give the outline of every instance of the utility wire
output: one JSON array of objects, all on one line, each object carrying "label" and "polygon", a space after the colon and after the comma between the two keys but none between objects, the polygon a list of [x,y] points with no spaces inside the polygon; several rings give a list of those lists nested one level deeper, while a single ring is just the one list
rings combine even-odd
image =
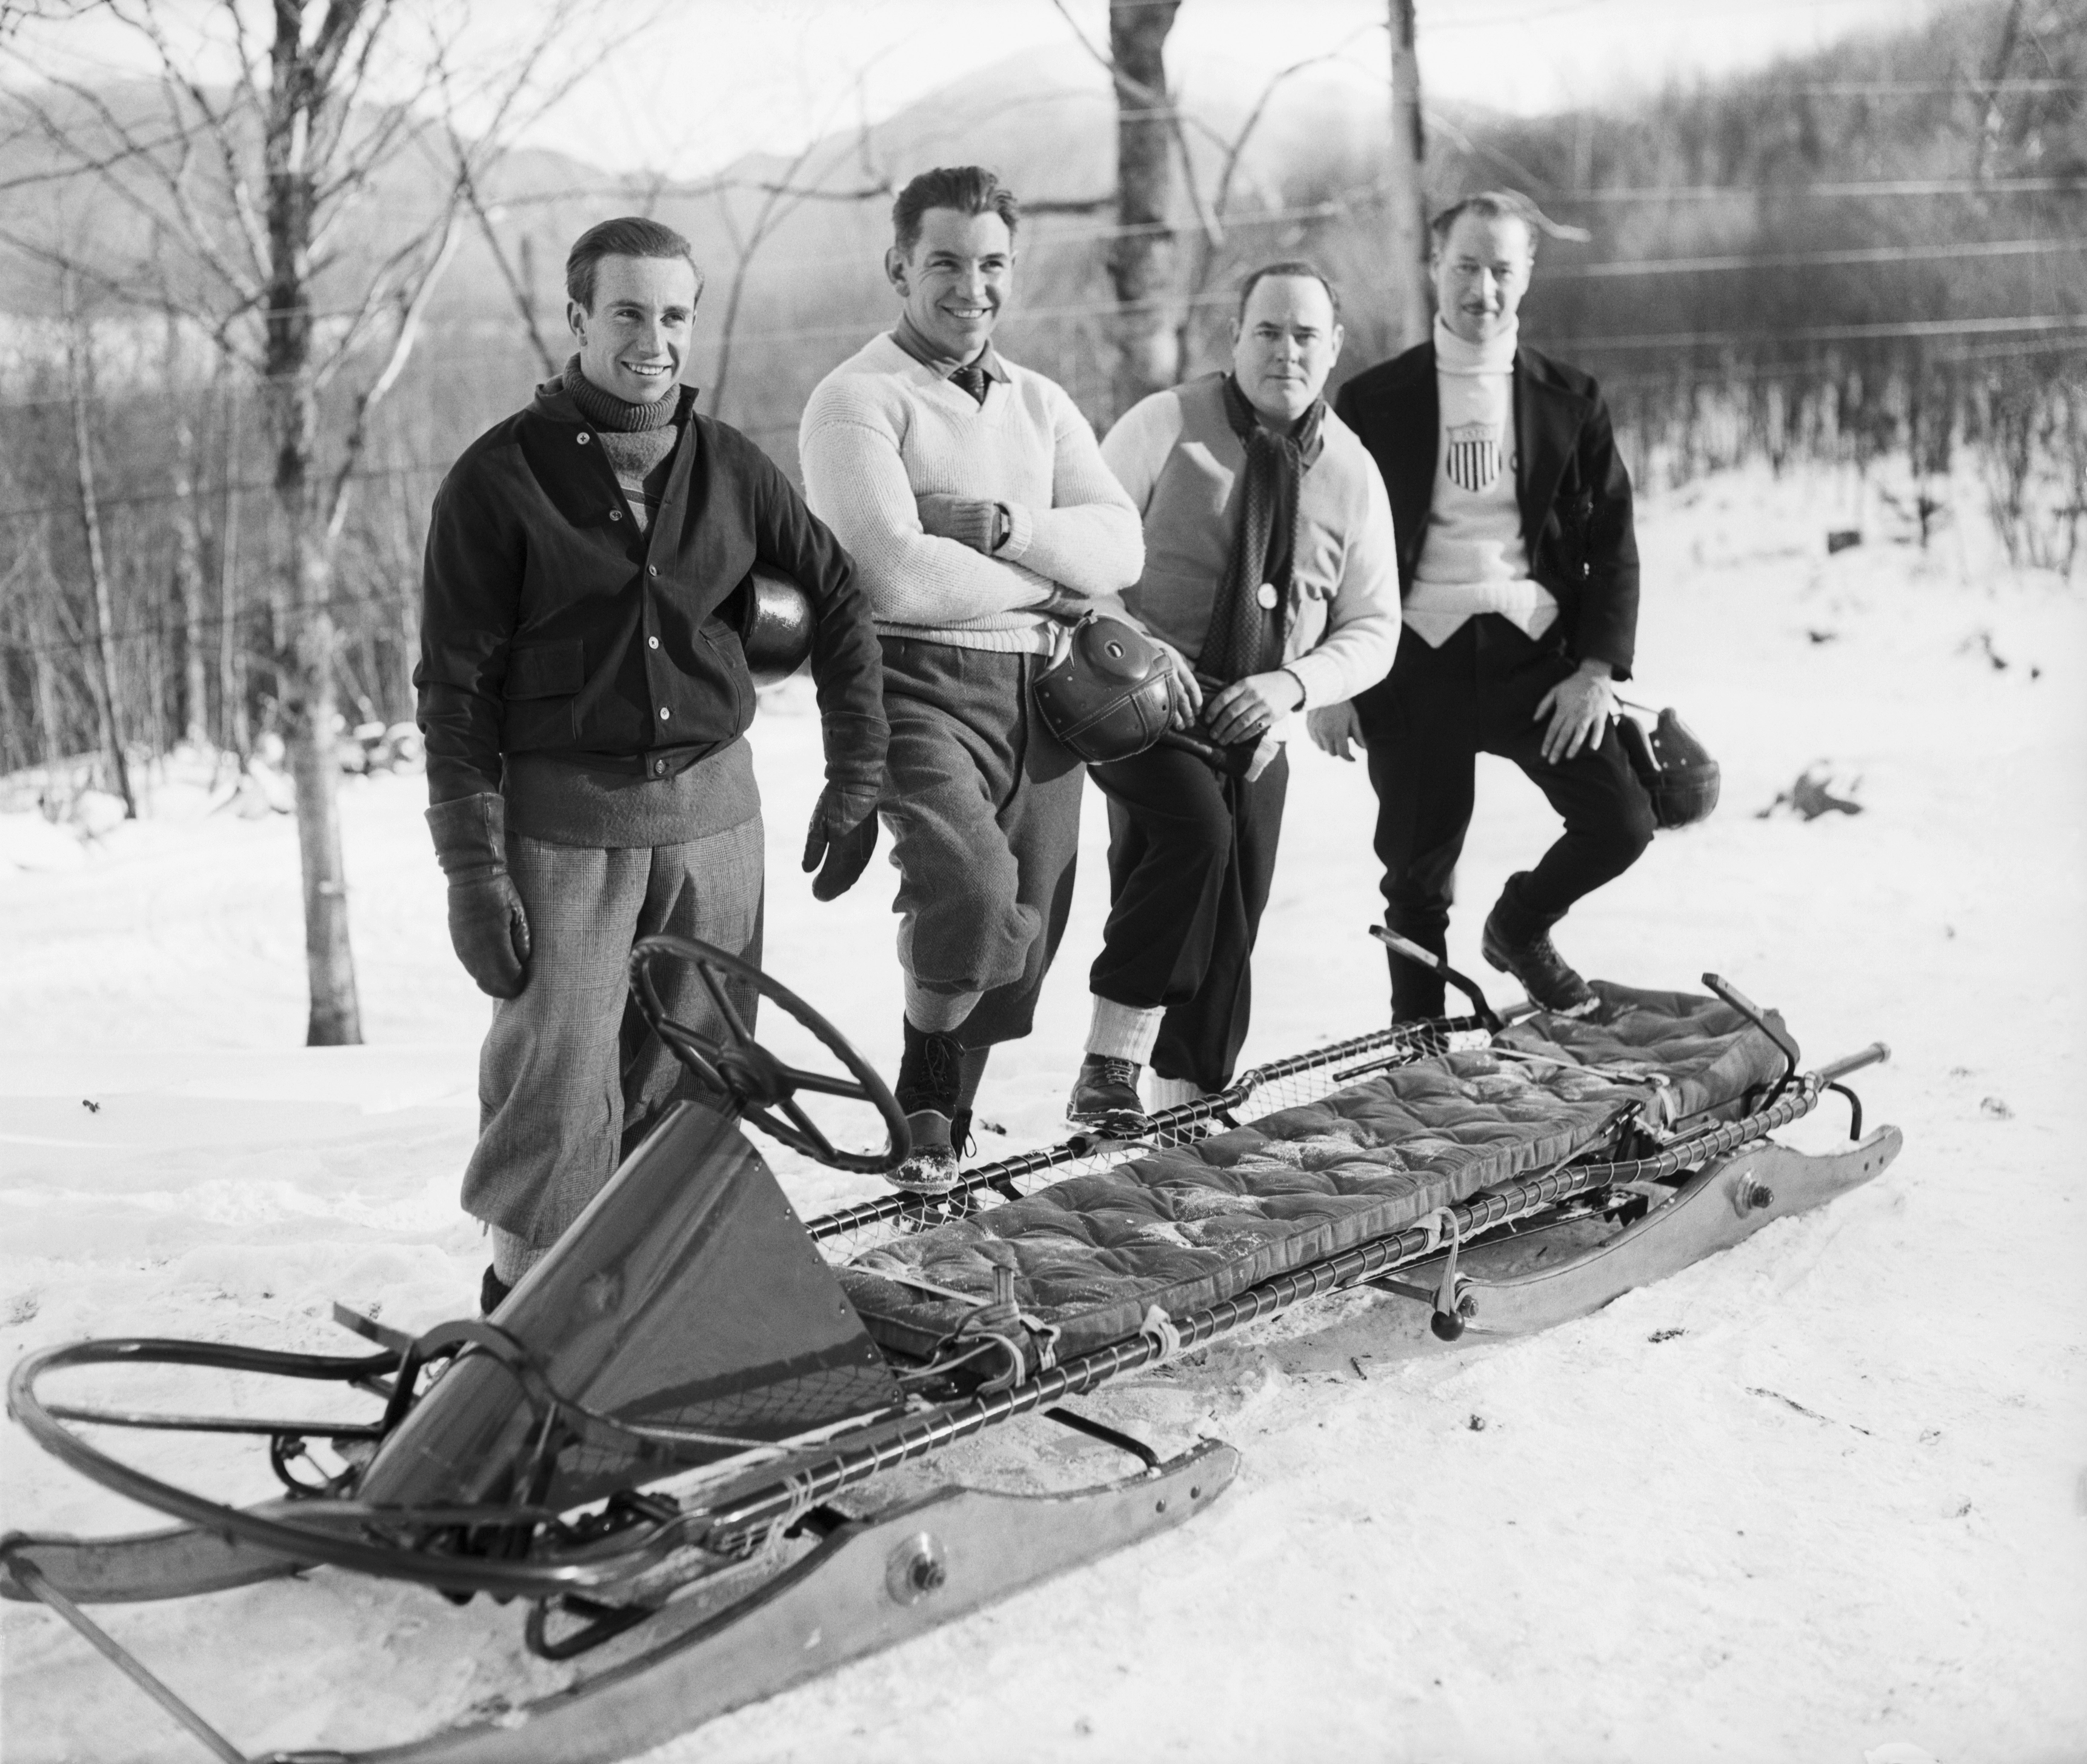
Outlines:
[{"label": "utility wire", "polygon": [[[380,591],[365,594],[344,593],[330,596],[311,607],[299,602],[282,609],[295,617],[313,610],[333,611],[349,608],[403,610],[415,596]],[[157,619],[134,622],[112,630],[108,635],[110,643],[140,642],[186,630],[192,622],[185,616],[170,614]],[[0,639],[0,651],[20,655],[54,655],[96,648],[102,639],[90,633],[78,638],[58,639],[34,643]],[[226,626],[254,622],[275,609],[267,603],[254,602],[230,615],[211,613],[192,621],[199,629],[219,633]]]},{"label": "utility wire", "polygon": [[1939,178],[1801,182],[1760,185],[1656,186],[1586,188],[1551,193],[1547,200],[1584,203],[1604,203],[1658,199],[1709,200],[1761,194],[1830,198],[1904,198],[1950,194],[1998,194],[2087,192],[2087,175],[1984,178]]},{"label": "utility wire", "polygon": [[1540,272],[1543,280],[1622,278],[1680,273],[1695,273],[2043,254],[2087,250],[2087,237],[1962,242],[1927,246],[1883,246],[1755,255],[1737,254],[1679,258],[1628,259],[1579,265],[1544,263]]},{"label": "utility wire", "polygon": [[[2066,334],[2087,330],[2087,314],[2027,314],[2015,316],[1817,326],[1777,331],[1693,331],[1581,337],[1571,340],[1569,347],[1579,350],[1635,350],[1661,348],[1764,347],[1777,344],[2027,333]],[[349,473],[350,481],[361,482],[446,472],[455,460],[453,455],[439,459],[419,459]],[[75,512],[77,502],[67,500],[0,509],[0,522],[13,522]],[[174,491],[162,490],[98,497],[102,508],[152,505],[181,499]],[[271,481],[251,481],[190,493],[198,500],[212,500],[225,493],[261,493],[274,489]],[[732,425],[755,436],[796,434],[798,425],[787,422]],[[1119,310],[1112,301],[1058,312],[1113,312]],[[1229,303],[1235,297],[1230,292],[1201,296],[1197,304]],[[764,333],[770,339],[823,335],[824,331]],[[845,334],[860,335],[860,326]]]},{"label": "utility wire", "polygon": [[1733,331],[1647,334],[1573,339],[1574,350],[1626,350],[1669,347],[1679,348],[1755,346],[1786,342],[1825,342],[1991,334],[2009,331],[2066,332],[2087,330],[2087,314],[2050,314],[1985,319],[1918,321],[1814,326],[1772,332]]}]

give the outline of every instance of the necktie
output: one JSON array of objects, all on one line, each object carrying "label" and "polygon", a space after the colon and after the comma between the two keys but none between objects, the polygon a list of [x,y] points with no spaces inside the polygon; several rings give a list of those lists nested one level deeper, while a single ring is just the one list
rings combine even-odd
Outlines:
[{"label": "necktie", "polygon": [[971,395],[982,406],[986,399],[990,378],[983,365],[975,362],[954,369],[950,376],[951,381]]}]

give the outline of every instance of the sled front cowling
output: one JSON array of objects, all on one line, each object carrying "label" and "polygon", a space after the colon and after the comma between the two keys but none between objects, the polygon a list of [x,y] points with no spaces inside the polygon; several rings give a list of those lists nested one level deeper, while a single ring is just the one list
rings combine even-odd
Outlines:
[{"label": "sled front cowling", "polygon": [[[488,1322],[525,1362],[514,1365],[499,1343],[467,1351],[433,1382],[376,1454],[357,1492],[370,1505],[423,1506],[520,1501],[561,1510],[693,1465],[895,1406],[899,1396],[893,1375],[760,1155],[730,1120],[698,1104],[682,1104],[627,1161],[548,1258],[528,1273]],[[560,1399],[559,1437],[539,1465],[545,1386]],[[576,1411],[612,1424],[574,1424]]]}]

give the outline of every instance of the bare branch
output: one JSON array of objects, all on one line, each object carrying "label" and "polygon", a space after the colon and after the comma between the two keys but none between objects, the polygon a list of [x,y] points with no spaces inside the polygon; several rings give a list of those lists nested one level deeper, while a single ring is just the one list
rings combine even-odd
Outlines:
[{"label": "bare branch", "polygon": [[401,307],[391,352],[382,369],[356,399],[354,414],[331,486],[323,541],[329,553],[337,546],[345,523],[352,485],[367,445],[371,414],[399,378],[412,352],[425,310],[436,285],[453,258],[462,237],[452,210],[435,250],[412,293]]},{"label": "bare branch", "polygon": [[541,365],[548,374],[556,374],[558,365],[543,335],[529,292],[510,263],[489,215],[480,198],[475,182],[466,172],[462,186],[466,201],[478,224]]},{"label": "bare branch", "polygon": [[[248,272],[241,275],[227,259],[192,203],[184,180],[169,179],[169,187],[186,229],[228,286],[250,293],[266,279],[268,258],[264,229],[253,201],[244,156],[241,153],[232,109],[217,110],[201,83],[183,71],[180,55],[148,6],[134,15],[112,0],[110,11],[153,46],[166,87],[186,96],[201,117],[216,149],[240,237],[248,259]],[[237,15],[234,0],[227,0],[227,9]]]},{"label": "bare branch", "polygon": [[[1157,90],[1123,72],[1110,53],[1089,40],[1063,0],[1052,2],[1080,45],[1109,75],[1120,99],[1124,94],[1150,108],[1150,114],[1165,120],[1172,134],[1198,225],[1212,250],[1222,243],[1221,233],[1204,204],[1198,189],[1185,134],[1189,122],[1181,107],[1163,90]],[[1225,144],[1206,125],[1195,124],[1199,130]]]}]

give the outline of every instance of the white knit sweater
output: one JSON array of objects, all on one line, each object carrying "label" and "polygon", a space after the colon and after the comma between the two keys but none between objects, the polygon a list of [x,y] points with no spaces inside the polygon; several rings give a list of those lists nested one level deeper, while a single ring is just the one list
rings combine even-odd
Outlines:
[{"label": "white knit sweater", "polygon": [[[1051,380],[1003,360],[1010,380],[991,383],[984,404],[880,335],[831,372],[813,392],[800,418],[800,448],[808,503],[851,553],[880,630],[963,647],[1044,653],[1052,647],[1052,624],[1034,609],[1058,586],[1121,610],[1113,597],[1138,579],[1144,557],[1139,515],[1103,460],[1090,427],[1065,393]],[[1006,504],[1013,531],[993,557],[923,532],[916,498],[936,493]]]},{"label": "white knit sweater", "polygon": [[1533,639],[1540,638],[1558,617],[1556,600],[1532,579],[1517,495],[1517,457],[1511,386],[1519,327],[1513,325],[1486,344],[1475,346],[1454,335],[1438,314],[1434,324],[1440,418],[1437,467],[1425,538],[1404,608],[1404,623],[1432,647],[1439,647],[1475,613],[1498,613]]}]

